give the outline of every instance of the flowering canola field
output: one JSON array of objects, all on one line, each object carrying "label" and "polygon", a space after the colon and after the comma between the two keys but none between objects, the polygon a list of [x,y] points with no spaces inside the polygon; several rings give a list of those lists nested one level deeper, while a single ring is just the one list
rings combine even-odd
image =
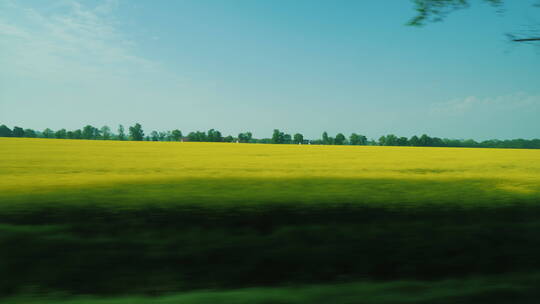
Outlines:
[{"label": "flowering canola field", "polygon": [[[512,273],[525,274],[534,282],[540,272],[540,155],[540,150],[471,149],[449,148],[238,144],[226,143],[135,142],[0,138],[0,249],[0,268],[10,280],[0,280],[0,296],[7,291],[24,294],[27,286],[37,286],[39,291],[60,291],[76,295],[108,295],[165,294],[184,291],[318,283],[327,284],[370,280],[453,279],[461,281],[474,275],[496,275],[500,282],[514,282]],[[475,299],[490,299],[500,296],[500,287],[487,282],[468,294]],[[538,298],[534,284],[516,282],[516,291],[509,291],[514,297],[529,287],[531,298]]]},{"label": "flowering canola field", "polygon": [[0,199],[8,203],[27,203],[90,202],[98,204],[133,206],[138,204],[185,203],[196,204],[323,203],[386,203],[390,204],[457,203],[461,204],[535,202],[540,199],[540,150],[447,148],[409,147],[282,145],[215,143],[141,142],[0,138]]}]

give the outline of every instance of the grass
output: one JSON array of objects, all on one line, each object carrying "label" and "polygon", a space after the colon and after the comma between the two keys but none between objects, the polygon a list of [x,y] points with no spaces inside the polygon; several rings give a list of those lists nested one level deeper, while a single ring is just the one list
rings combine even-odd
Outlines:
[{"label": "grass", "polygon": [[[387,285],[396,280],[444,280],[450,278],[482,277],[489,281],[491,277],[520,272],[540,273],[540,150],[340,146],[278,145],[198,143],[130,142],[0,138],[0,249],[0,271],[11,279],[0,281],[0,295],[24,295],[28,289],[36,288],[44,293],[61,292],[77,295],[113,296],[158,295],[202,289],[233,289],[272,286],[279,289],[261,289],[260,294],[279,292],[282,285],[323,284],[331,291],[336,286],[354,286],[350,290],[363,290],[357,285],[341,285],[346,283],[373,279]],[[509,294],[517,293],[528,285],[518,280]],[[258,289],[241,289],[249,294],[259,294]],[[277,297],[275,303],[290,303]],[[210,294],[227,297],[228,292]]]},{"label": "grass", "polygon": [[353,304],[373,303],[386,304],[449,304],[458,303],[462,304],[491,303],[495,304],[506,303],[537,303],[540,293],[537,288],[537,283],[540,279],[538,274],[527,275],[513,274],[509,276],[478,277],[455,280],[449,280],[430,282],[413,281],[383,282],[361,282],[321,285],[307,285],[291,287],[269,288],[255,288],[232,290],[202,290],[155,297],[128,296],[103,298],[103,297],[56,295],[45,295],[37,293],[25,296],[5,299],[3,303],[8,304],[47,304],[51,303],[68,304],[168,304],[199,304],[212,303],[235,304],[314,304],[318,303]]}]

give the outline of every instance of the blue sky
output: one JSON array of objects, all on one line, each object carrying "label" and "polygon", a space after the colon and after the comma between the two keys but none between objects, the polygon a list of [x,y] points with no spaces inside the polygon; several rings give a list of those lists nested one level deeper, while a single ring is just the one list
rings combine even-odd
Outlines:
[{"label": "blue sky", "polygon": [[88,123],[96,126],[141,123],[146,131],[179,128],[183,131],[218,129],[227,135],[251,130],[255,137],[269,137],[275,127],[291,133],[300,132],[310,138],[318,138],[323,131],[366,134],[371,139],[390,133],[405,136],[426,133],[438,137],[483,139],[527,138],[540,137],[540,46],[520,45],[507,42],[504,33],[519,33],[529,30],[528,24],[539,22],[540,8],[531,8],[532,0],[508,1],[503,14],[479,1],[473,1],[472,8],[452,13],[445,21],[420,28],[404,26],[414,14],[412,1],[384,1],[244,0],[144,1],[140,0],[90,1],[0,0],[0,123],[40,129],[79,128]]}]

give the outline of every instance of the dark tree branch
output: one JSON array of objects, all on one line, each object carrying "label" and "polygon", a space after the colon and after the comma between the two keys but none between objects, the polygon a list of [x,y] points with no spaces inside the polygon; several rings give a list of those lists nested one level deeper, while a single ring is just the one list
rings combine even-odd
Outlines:
[{"label": "dark tree branch", "polygon": [[[430,22],[437,22],[441,21],[449,14],[454,11],[467,8],[470,6],[470,0],[411,0],[414,2],[417,15],[408,22],[407,25],[412,26],[422,26]],[[482,0],[485,2],[495,7],[500,7],[504,0]]]},{"label": "dark tree branch", "polygon": [[[414,2],[417,15],[410,20],[406,25],[413,26],[423,26],[427,23],[441,21],[450,13],[456,10],[463,9],[469,7],[472,0],[410,0]],[[518,38],[511,34],[507,34],[509,41],[516,42],[536,42],[540,41],[540,38],[536,32],[529,32],[529,34],[521,34],[520,36],[524,36],[528,38]],[[504,0],[483,0],[483,1],[492,5],[492,6],[501,8]],[[540,0],[532,6],[540,8]]]},{"label": "dark tree branch", "polygon": [[536,38],[528,38],[516,39],[512,39],[512,41],[517,42],[525,42],[536,41],[540,41],[540,37]]}]

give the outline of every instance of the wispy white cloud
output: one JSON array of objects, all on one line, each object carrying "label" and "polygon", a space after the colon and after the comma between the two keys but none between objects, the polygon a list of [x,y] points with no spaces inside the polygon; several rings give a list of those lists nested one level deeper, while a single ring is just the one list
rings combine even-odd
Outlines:
[{"label": "wispy white cloud", "polygon": [[458,98],[444,102],[436,103],[432,104],[430,111],[433,114],[444,114],[453,115],[466,114],[470,112],[475,112],[480,113],[483,111],[509,111],[530,108],[535,108],[540,106],[540,95],[533,95],[522,92],[512,94],[487,97],[469,96],[462,98]]},{"label": "wispy white cloud", "polygon": [[122,77],[128,75],[133,75],[134,69],[139,72],[151,72],[159,69],[159,63],[145,58],[136,54],[134,42],[126,38],[119,29],[119,25],[113,14],[118,5],[117,1],[111,0],[102,2],[95,6],[91,7],[73,0],[63,2],[53,9],[41,10],[25,6],[25,2],[18,2],[10,1],[2,3],[5,7],[9,7],[9,14],[0,14],[0,46],[1,50],[0,59],[4,71],[21,74],[26,77],[53,78],[62,81],[89,79],[99,79],[104,76],[111,77]]},{"label": "wispy white cloud", "polygon": [[[180,104],[184,107],[191,106],[194,101],[193,95],[204,90],[194,88],[193,82],[175,70],[171,70],[163,63],[142,53],[142,47],[131,29],[124,24],[119,11],[124,7],[116,1],[106,0],[91,6],[85,1],[65,0],[58,2],[44,2],[0,0],[0,121],[7,124],[24,124],[38,128],[52,127],[75,128],[85,123],[105,124],[123,121],[151,121],[153,117],[173,116],[169,121],[175,121],[175,111],[164,111]],[[152,123],[161,124],[161,119]]]}]

